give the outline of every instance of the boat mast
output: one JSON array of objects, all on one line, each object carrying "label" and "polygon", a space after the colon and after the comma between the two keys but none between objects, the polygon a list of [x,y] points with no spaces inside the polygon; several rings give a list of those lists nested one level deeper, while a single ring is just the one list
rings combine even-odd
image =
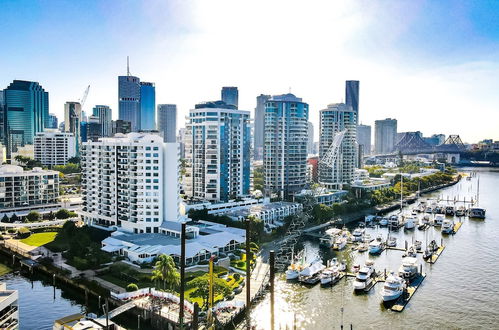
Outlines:
[{"label": "boat mast", "polygon": [[403,177],[401,173],[401,182],[400,180],[401,185],[401,189],[400,204],[400,211],[402,214],[403,202]]}]

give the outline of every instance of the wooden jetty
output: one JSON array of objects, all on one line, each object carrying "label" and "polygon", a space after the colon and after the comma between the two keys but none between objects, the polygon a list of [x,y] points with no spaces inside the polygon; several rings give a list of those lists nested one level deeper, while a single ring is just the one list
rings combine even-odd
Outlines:
[{"label": "wooden jetty", "polygon": [[418,277],[411,282],[407,288],[407,292],[404,293],[395,303],[390,309],[397,312],[402,312],[405,308],[408,303],[425,278],[426,277],[426,273],[421,273]]},{"label": "wooden jetty", "polygon": [[454,225],[453,232],[454,234],[458,232],[458,231],[461,227],[462,226],[462,222],[458,221],[460,222],[455,223]]},{"label": "wooden jetty", "polygon": [[437,251],[427,260],[425,261],[431,264],[433,264],[437,261],[439,257],[442,253],[446,246],[442,245],[440,246],[439,246]]}]

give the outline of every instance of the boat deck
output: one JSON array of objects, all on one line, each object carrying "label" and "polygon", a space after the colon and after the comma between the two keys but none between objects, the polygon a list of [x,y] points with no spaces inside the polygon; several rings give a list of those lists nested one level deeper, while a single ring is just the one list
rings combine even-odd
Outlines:
[{"label": "boat deck", "polygon": [[414,280],[413,280],[407,288],[407,292],[400,297],[390,309],[397,312],[402,312],[405,308],[406,306],[425,278],[426,277],[426,273],[422,273]]},{"label": "boat deck", "polygon": [[437,261],[440,256],[445,248],[445,247],[446,246],[442,245],[440,246],[439,246],[437,251],[432,255],[430,259],[426,260],[428,263],[433,264]]}]

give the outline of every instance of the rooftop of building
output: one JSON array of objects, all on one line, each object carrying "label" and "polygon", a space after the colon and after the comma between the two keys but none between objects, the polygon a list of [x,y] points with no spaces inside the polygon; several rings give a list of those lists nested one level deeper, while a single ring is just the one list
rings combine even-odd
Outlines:
[{"label": "rooftop of building", "polygon": [[113,137],[109,137],[99,138],[99,141],[95,142],[91,141],[86,142],[86,144],[107,144],[140,143],[146,142],[153,143],[163,143],[163,139],[158,133],[154,134],[151,132],[133,132],[128,134],[116,133]]},{"label": "rooftop of building", "polygon": [[296,97],[295,95],[291,93],[287,93],[287,94],[278,95],[274,95],[268,100],[270,101],[289,102],[303,102],[301,98]]},{"label": "rooftop of building", "polygon": [[25,175],[34,174],[59,174],[59,172],[50,170],[43,170],[43,169],[39,167],[35,167],[31,170],[25,171],[22,167],[14,165],[7,164],[5,165],[1,165],[0,168],[0,175],[5,176],[12,175],[27,174]]},{"label": "rooftop of building", "polygon": [[213,108],[224,109],[228,109],[237,110],[237,107],[234,105],[228,104],[225,102],[220,100],[218,101],[208,101],[199,103],[195,105],[195,109]]}]

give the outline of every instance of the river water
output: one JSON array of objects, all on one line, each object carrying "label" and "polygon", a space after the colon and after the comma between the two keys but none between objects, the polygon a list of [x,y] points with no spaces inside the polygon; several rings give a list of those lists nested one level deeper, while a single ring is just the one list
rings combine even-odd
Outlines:
[{"label": "river water", "polygon": [[[487,209],[486,220],[477,220],[464,218],[462,227],[454,236],[443,236],[443,242],[446,247],[437,262],[432,265],[425,263],[419,254],[419,259],[427,276],[403,312],[399,313],[384,308],[380,295],[383,283],[378,283],[368,294],[353,294],[353,278],[343,279],[331,288],[321,288],[320,285],[310,288],[297,283],[287,283],[281,274],[276,284],[275,303],[275,329],[340,329],[342,324],[344,328],[363,329],[486,329],[499,328],[499,279],[497,275],[499,264],[499,171],[491,169],[479,169],[479,205]],[[332,257],[347,260],[349,266],[355,263],[362,264],[368,257],[375,261],[375,270],[399,270],[403,252],[391,250],[383,252],[379,257],[368,256],[367,252],[359,253],[348,248],[344,251],[336,252],[320,247],[316,239],[303,242],[310,261],[316,256],[321,256],[324,262]],[[478,179],[467,180],[424,197],[464,197],[468,200],[477,195]],[[442,236],[439,229],[431,228],[426,231],[404,231],[392,232],[391,235],[396,236],[398,247],[404,247],[404,241],[420,240],[424,243],[433,239],[440,243]],[[270,298],[268,294],[252,311],[252,323],[260,329],[270,329]],[[374,239],[380,233],[386,238],[389,231],[385,228],[367,230]]]},{"label": "river water", "polygon": [[[296,283],[288,283],[281,277],[276,284],[275,307],[276,329],[339,329],[342,324],[347,328],[351,325],[355,329],[456,329],[499,328],[499,281],[496,272],[499,268],[499,170],[480,169],[480,206],[487,209],[487,220],[470,220],[465,217],[463,225],[456,235],[443,238],[446,249],[434,265],[422,264],[427,277],[403,312],[397,313],[383,308],[380,296],[381,284],[377,284],[368,294],[357,295],[353,293],[353,279],[342,280],[333,288],[322,288],[318,285],[310,289]],[[85,302],[80,293],[67,287],[54,290],[48,278],[36,275],[30,279],[17,273],[11,273],[0,277],[0,281],[6,282],[8,288],[19,290],[20,316],[21,329],[52,329],[53,320],[72,314],[83,312]],[[309,259],[319,254],[325,260],[335,257],[346,259],[349,264],[362,263],[369,255],[346,250],[337,253],[320,247],[316,241],[304,241]],[[463,180],[458,184],[435,193],[433,195],[468,197],[476,196],[477,178],[471,181]],[[269,294],[252,311],[253,324],[260,329],[270,329],[270,313]],[[377,270],[397,270],[400,265],[402,251],[388,251],[373,259]],[[415,231],[408,233],[403,230],[392,234],[396,236],[400,247],[404,246],[404,240],[412,241],[413,235],[425,244],[426,239],[440,241],[441,235],[438,229],[431,229],[425,232]],[[122,318],[117,320],[120,325],[133,329],[137,324],[135,319]],[[379,234],[387,235],[387,229],[369,229],[372,238]],[[95,313],[97,309],[97,301],[92,296],[90,310]]]}]

